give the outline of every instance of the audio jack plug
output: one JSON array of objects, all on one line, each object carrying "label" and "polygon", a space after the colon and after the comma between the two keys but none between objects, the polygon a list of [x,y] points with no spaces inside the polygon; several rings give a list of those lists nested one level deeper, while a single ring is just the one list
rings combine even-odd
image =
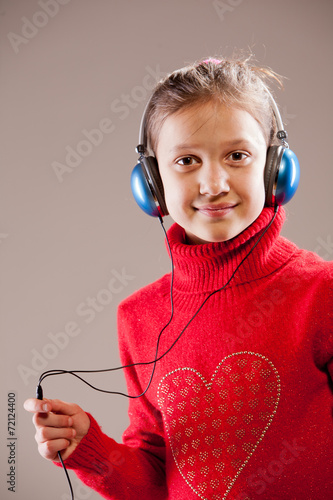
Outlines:
[{"label": "audio jack plug", "polygon": [[40,400],[43,400],[43,390],[40,384],[38,384],[38,386],[36,388],[36,398]]}]

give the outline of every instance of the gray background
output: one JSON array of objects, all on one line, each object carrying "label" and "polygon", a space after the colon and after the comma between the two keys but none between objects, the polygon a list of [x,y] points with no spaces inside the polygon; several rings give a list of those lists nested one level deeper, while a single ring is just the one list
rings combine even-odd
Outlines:
[{"label": "gray background", "polygon": [[[333,258],[331,209],[332,163],[332,24],[333,4],[331,0],[227,0],[223,1],[91,0],[39,0],[2,0],[0,11],[1,45],[1,139],[2,146],[0,214],[2,375],[1,380],[1,499],[69,499],[64,474],[38,455],[31,418],[22,408],[23,401],[34,394],[40,368],[99,368],[118,365],[116,322],[116,308],[120,300],[171,269],[159,223],[140,212],[132,198],[129,183],[130,173],[137,160],[135,149],[141,115],[154,78],[201,57],[212,55],[230,55],[234,49],[251,49],[259,62],[287,77],[284,91],[276,94],[289,135],[291,147],[299,157],[302,173],[299,191],[287,208],[288,220],[282,233],[301,247],[316,251],[328,261]],[[94,392],[67,376],[47,379],[43,385],[45,396],[75,402],[94,414],[106,432],[118,439],[127,424],[127,400]],[[6,394],[11,391],[17,393],[17,492],[7,492],[5,474],[8,470]],[[58,178],[53,167],[55,161],[66,165],[66,153],[77,148],[86,156],[76,157],[78,165]],[[93,381],[109,389],[124,389],[122,374],[96,376]],[[99,497],[73,480],[76,499],[94,499]],[[51,337],[70,328],[71,322],[76,324],[75,336],[63,335],[63,347],[56,347]],[[110,127],[95,139],[96,145],[86,145],[84,132],[101,127]],[[106,295],[105,289],[117,273],[126,277],[113,283],[118,287]],[[87,297],[98,298],[98,311],[88,312]],[[48,4],[48,12],[40,6]]]}]

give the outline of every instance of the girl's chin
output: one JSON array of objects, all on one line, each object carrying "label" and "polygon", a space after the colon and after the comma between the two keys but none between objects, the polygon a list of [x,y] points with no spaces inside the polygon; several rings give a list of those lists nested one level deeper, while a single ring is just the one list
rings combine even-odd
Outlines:
[{"label": "girl's chin", "polygon": [[187,230],[185,226],[185,229],[188,243],[191,244],[215,243],[228,241],[233,239],[240,235],[244,231],[256,220],[260,213],[257,213],[250,217],[240,219],[237,221],[225,220],[221,221],[214,220],[207,224],[201,224],[193,225]]}]

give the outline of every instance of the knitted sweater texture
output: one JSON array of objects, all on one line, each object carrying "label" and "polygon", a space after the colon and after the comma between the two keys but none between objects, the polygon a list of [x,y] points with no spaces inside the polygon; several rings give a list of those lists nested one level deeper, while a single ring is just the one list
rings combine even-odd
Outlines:
[{"label": "knitted sweater texture", "polygon": [[[328,500],[333,498],[333,420],[332,416],[333,338],[333,297],[332,288],[333,266],[313,253],[299,249],[279,234],[284,220],[284,211],[280,209],[274,222],[257,245],[253,248],[272,218],[273,210],[266,207],[257,220],[237,237],[227,242],[198,245],[187,245],[183,228],[175,224],[167,231],[175,265],[173,288],[174,313],[170,325],[163,331],[158,348],[158,356],[168,352],[157,362],[151,386],[143,397],[130,400],[129,409],[130,424],[120,444],[105,435],[92,416],[89,432],[66,462],[67,467],[74,469],[80,479],[108,499],[127,500],[192,500],[299,499]],[[170,273],[135,293],[120,304],[118,317],[120,354],[123,365],[154,360],[159,333],[170,318]],[[154,365],[145,364],[125,369],[129,395],[141,395],[149,381]]]}]

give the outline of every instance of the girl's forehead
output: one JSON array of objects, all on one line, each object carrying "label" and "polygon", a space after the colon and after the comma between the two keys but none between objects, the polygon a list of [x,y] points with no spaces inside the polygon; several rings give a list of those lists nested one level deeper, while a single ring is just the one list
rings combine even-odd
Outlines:
[{"label": "girl's forehead", "polygon": [[212,140],[221,139],[221,132],[226,140],[235,141],[244,138],[250,138],[255,141],[261,143],[265,141],[260,125],[248,111],[235,106],[226,105],[218,101],[211,101],[204,103],[199,103],[189,106],[174,113],[168,116],[161,127],[157,143],[157,150],[160,144],[172,139],[171,148],[176,144],[185,144],[190,143],[201,137],[209,141]]},{"label": "girl's forehead", "polygon": [[176,112],[170,115],[171,116],[179,117],[184,119],[188,119],[195,118],[198,113],[202,116],[207,116],[207,118],[213,117],[215,115],[220,114],[227,111],[231,106],[227,106],[227,105],[221,102],[216,99],[212,100],[205,102],[199,101],[192,104],[184,107],[180,109]]},{"label": "girl's forehead", "polygon": [[236,121],[241,121],[245,127],[249,121],[255,120],[255,119],[248,110],[240,106],[226,104],[216,100],[211,100],[207,102],[201,102],[192,104],[181,109],[176,112],[171,114],[165,119],[164,123],[171,123],[175,125],[190,127],[202,126],[206,125],[210,126]]}]

